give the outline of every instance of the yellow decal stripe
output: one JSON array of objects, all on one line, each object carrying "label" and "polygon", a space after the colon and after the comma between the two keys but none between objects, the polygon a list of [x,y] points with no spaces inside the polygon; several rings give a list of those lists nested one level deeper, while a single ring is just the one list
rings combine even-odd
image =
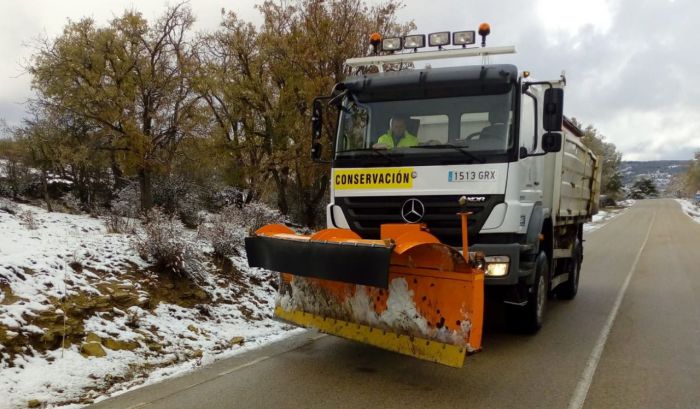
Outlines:
[{"label": "yellow decal stripe", "polygon": [[462,368],[465,358],[466,348],[437,341],[397,334],[368,326],[319,316],[301,311],[288,311],[278,306],[275,310],[275,315],[282,319],[304,327],[317,329],[322,332],[371,345],[399,353],[457,368]]},{"label": "yellow decal stripe", "polygon": [[359,189],[409,189],[413,187],[413,168],[378,168],[376,169],[336,169],[333,173],[333,185],[336,190]]}]

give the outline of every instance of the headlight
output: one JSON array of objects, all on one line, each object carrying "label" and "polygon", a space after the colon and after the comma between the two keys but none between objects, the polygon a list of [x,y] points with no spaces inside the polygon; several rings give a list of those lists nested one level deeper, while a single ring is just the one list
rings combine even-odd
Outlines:
[{"label": "headlight", "polygon": [[383,51],[396,51],[401,49],[401,38],[399,37],[393,37],[391,38],[386,38],[382,40],[381,46]]},{"label": "headlight", "polygon": [[485,261],[487,266],[485,274],[486,276],[495,277],[500,277],[504,276],[508,274],[509,266],[509,261],[510,261],[508,256],[486,256]]}]

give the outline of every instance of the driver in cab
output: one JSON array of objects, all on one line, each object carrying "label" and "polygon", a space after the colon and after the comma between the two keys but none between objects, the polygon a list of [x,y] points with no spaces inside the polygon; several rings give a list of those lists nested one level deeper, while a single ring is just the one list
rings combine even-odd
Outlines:
[{"label": "driver in cab", "polygon": [[419,142],[416,136],[407,131],[407,121],[406,117],[394,115],[390,121],[390,129],[385,134],[381,135],[373,146],[374,149],[392,149],[396,147],[400,148],[417,146]]}]

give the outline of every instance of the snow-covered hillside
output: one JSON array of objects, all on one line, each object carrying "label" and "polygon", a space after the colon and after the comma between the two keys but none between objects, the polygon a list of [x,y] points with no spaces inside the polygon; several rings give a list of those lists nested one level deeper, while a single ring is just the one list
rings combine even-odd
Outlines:
[{"label": "snow-covered hillside", "polygon": [[643,178],[651,179],[659,192],[665,192],[674,177],[683,174],[687,171],[690,161],[684,160],[661,160],[657,161],[622,161],[620,169],[623,179],[623,185],[630,186],[637,180]]},{"label": "snow-covered hillside", "polygon": [[124,234],[108,234],[103,221],[89,216],[48,213],[37,207],[4,203],[0,208],[0,408],[65,405],[81,406],[120,390],[176,374],[289,334],[291,328],[271,319],[276,283],[276,275],[262,270],[248,268],[243,258],[235,257],[217,263],[206,254],[212,250],[194,231],[187,231],[189,239],[202,257],[205,272],[198,287],[186,280],[152,271],[129,244],[134,237]]}]

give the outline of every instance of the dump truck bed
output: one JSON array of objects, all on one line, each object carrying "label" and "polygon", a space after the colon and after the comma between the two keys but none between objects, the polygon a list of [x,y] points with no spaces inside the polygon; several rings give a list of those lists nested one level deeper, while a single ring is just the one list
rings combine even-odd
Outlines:
[{"label": "dump truck bed", "polygon": [[549,156],[545,162],[545,166],[554,168],[554,172],[546,172],[544,191],[544,205],[550,207],[555,225],[578,223],[582,221],[589,221],[598,209],[597,203],[600,190],[601,162],[591,150],[584,145],[580,138],[564,127],[561,151]]}]

